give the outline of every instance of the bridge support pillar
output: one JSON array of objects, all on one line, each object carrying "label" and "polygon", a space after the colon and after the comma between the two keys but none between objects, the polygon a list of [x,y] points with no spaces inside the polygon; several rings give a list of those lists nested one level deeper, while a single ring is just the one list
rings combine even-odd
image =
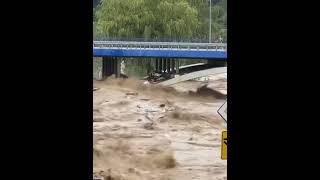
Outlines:
[{"label": "bridge support pillar", "polygon": [[159,58],[159,73],[162,73],[163,71],[163,59],[161,58]]},{"label": "bridge support pillar", "polygon": [[167,58],[166,61],[167,65],[165,66],[167,67],[166,70],[168,74],[170,71],[170,58]]},{"label": "bridge support pillar", "polygon": [[166,58],[166,72],[169,73],[170,69],[170,59]]},{"label": "bridge support pillar", "polygon": [[165,67],[165,72],[168,73],[168,69],[170,68],[169,65],[171,64],[168,63],[169,59],[167,58],[165,58],[165,65],[166,69]]},{"label": "bridge support pillar", "polygon": [[161,58],[156,58],[156,72],[158,73],[162,73],[162,66],[163,62]]},{"label": "bridge support pillar", "polygon": [[166,64],[167,66],[167,60],[164,58],[162,58],[162,62],[163,64],[162,69],[163,71],[161,72],[166,72],[167,68]]},{"label": "bridge support pillar", "polygon": [[179,75],[179,71],[180,63],[179,59],[176,59],[175,62],[175,71],[177,75]]},{"label": "bridge support pillar", "polygon": [[113,57],[113,74],[115,74],[115,77],[119,78],[121,73],[121,67],[120,69],[121,64],[120,60],[116,57]]},{"label": "bridge support pillar", "polygon": [[114,62],[113,57],[110,57],[108,60],[108,68],[110,73],[107,75],[110,76],[114,73]]},{"label": "bridge support pillar", "polygon": [[170,61],[170,68],[171,66],[170,72],[173,72],[175,69],[175,59],[171,58]]},{"label": "bridge support pillar", "polygon": [[155,60],[155,71],[158,72],[159,72],[159,61],[157,57]]}]

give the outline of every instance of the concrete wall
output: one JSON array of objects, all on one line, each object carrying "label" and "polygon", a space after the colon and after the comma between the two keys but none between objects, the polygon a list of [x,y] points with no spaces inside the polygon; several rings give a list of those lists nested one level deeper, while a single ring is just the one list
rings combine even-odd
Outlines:
[{"label": "concrete wall", "polygon": [[102,58],[100,57],[94,57],[93,60],[93,79],[96,80],[101,80],[102,78]]}]

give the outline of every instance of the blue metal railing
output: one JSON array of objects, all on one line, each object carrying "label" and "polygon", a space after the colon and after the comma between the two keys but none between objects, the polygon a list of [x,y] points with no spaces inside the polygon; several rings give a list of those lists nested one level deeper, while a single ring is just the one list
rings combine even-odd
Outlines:
[{"label": "blue metal railing", "polygon": [[[141,37],[141,38],[138,37],[136,38],[111,37],[94,37],[93,40],[96,41],[127,41],[144,42],[181,42],[198,43],[208,43],[208,39],[204,39],[188,38],[145,38]],[[227,43],[224,41],[219,41],[217,38],[216,40],[212,40],[212,43]]]}]

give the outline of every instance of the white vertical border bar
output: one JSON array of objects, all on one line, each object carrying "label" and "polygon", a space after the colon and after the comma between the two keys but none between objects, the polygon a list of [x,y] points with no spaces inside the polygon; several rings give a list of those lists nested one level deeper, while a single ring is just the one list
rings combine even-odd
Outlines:
[{"label": "white vertical border bar", "polygon": [[227,98],[226,100],[222,106],[218,109],[218,113],[227,123],[227,112],[226,114],[224,110],[227,108]]}]

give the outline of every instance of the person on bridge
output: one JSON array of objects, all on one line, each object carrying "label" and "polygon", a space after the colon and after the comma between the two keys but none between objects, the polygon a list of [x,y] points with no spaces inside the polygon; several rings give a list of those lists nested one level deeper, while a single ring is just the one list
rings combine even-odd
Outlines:
[{"label": "person on bridge", "polygon": [[219,42],[222,43],[223,41],[223,39],[220,35],[219,37]]}]

